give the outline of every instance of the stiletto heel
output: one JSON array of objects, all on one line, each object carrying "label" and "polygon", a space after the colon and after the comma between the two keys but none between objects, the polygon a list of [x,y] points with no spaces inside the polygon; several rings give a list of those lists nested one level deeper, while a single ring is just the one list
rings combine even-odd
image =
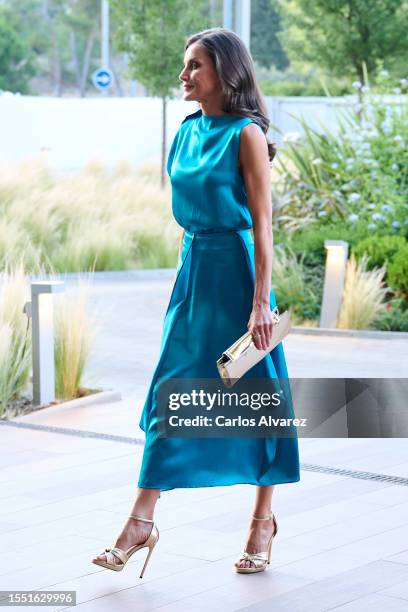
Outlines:
[{"label": "stiletto heel", "polygon": [[154,546],[150,548],[149,547],[149,551],[146,557],[145,562],[142,569],[140,576],[140,578],[142,578],[145,570],[147,566],[149,560],[153,550]]},{"label": "stiletto heel", "polygon": [[264,571],[270,563],[271,555],[272,542],[278,531],[278,526],[276,520],[275,515],[272,513],[265,517],[259,517],[251,516],[255,520],[273,520],[274,526],[274,531],[269,540],[266,551],[254,553],[249,553],[244,550],[241,554],[239,561],[243,560],[250,561],[253,565],[253,567],[235,567],[236,572],[241,573],[254,573]]},{"label": "stiletto heel", "polygon": [[274,539],[278,531],[278,526],[275,518],[273,514],[274,526],[274,532],[269,542],[268,547],[268,565],[270,564],[271,552],[273,539]]},{"label": "stiletto heel", "polygon": [[[149,535],[145,541],[139,544],[132,546],[125,551],[118,547],[106,548],[101,554],[106,554],[106,561],[96,558],[92,559],[92,563],[114,571],[121,571],[134,553],[143,548],[147,547],[149,550],[142,569],[140,576],[142,578],[154,548],[159,539],[159,532],[153,520],[147,519],[134,515],[130,515],[129,518],[133,518],[145,522],[152,523],[152,529]],[[113,559],[118,559],[121,563],[116,563]]]}]

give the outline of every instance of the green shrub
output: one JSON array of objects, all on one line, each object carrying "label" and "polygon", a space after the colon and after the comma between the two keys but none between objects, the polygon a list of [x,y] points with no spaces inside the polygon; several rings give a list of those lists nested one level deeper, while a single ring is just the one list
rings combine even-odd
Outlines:
[{"label": "green shrub", "polygon": [[406,293],[408,293],[408,244],[406,244],[394,257],[388,268],[388,274],[387,276],[389,285],[392,289]]},{"label": "green shrub", "polygon": [[403,236],[378,236],[374,235],[364,239],[356,244],[352,250],[355,256],[359,259],[366,254],[369,259],[367,269],[372,269],[376,267],[380,267],[391,262],[396,254],[407,245],[407,243]]},{"label": "green shrub", "polygon": [[408,332],[408,310],[406,307],[406,303],[403,298],[399,297],[388,302],[385,311],[381,313],[374,323],[375,328],[384,331],[391,331]]},{"label": "green shrub", "polygon": [[[317,80],[275,80],[271,81],[267,80],[260,80],[260,86],[263,94],[267,96],[326,96],[327,92],[321,82]],[[330,94],[336,96],[346,95],[352,93],[352,89],[348,83],[339,83],[331,82],[329,85]]]},{"label": "green shrub", "polygon": [[[367,235],[366,227],[359,225],[353,228],[345,224],[325,225],[317,225],[295,232],[286,238],[286,242],[298,257],[302,256],[306,266],[325,265],[326,251],[324,245],[325,239],[334,240],[343,240],[349,243],[351,247],[357,242]],[[278,236],[282,238],[282,232]]]},{"label": "green shrub", "polygon": [[[407,200],[408,190],[408,95],[400,95],[398,103],[392,103],[369,93],[369,86],[358,83],[358,87],[362,89],[360,101],[339,112],[336,131],[320,122],[318,128],[311,128],[309,118],[298,117],[299,131],[284,133],[282,146],[274,167],[282,180],[278,181],[280,196],[274,200],[285,199],[285,214],[280,216],[280,223],[290,229],[296,229],[312,223],[320,224],[347,223],[353,231],[358,224],[366,227],[368,233],[408,236]],[[387,91],[391,93],[391,82]]]},{"label": "green shrub", "polygon": [[302,257],[298,258],[289,248],[282,245],[275,246],[272,270],[272,286],[275,292],[276,301],[281,312],[289,308],[297,320],[312,319],[318,317],[321,301],[322,285],[323,273],[317,274],[315,269],[312,275],[304,264]]}]

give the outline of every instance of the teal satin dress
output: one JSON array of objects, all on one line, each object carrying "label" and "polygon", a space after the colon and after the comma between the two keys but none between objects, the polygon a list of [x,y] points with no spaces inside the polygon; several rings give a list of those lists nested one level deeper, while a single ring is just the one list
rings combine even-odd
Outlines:
[{"label": "teal satin dress", "polygon": [[[174,218],[185,231],[176,277],[164,320],[159,359],[148,391],[140,422],[146,436],[138,487],[157,488],[164,491],[175,488],[221,486],[239,484],[269,485],[300,481],[297,437],[237,438],[164,438],[158,436],[157,390],[160,382],[170,378],[219,378],[216,361],[224,350],[245,332],[252,308],[255,269],[254,262],[254,242],[250,230],[252,223],[243,179],[238,170],[240,131],[253,119],[234,115],[209,116],[199,110],[183,120],[170,148],[167,165],[172,187],[172,207]],[[244,376],[262,378],[288,377],[283,348],[281,343]],[[271,309],[277,304],[272,290],[270,296]]]}]

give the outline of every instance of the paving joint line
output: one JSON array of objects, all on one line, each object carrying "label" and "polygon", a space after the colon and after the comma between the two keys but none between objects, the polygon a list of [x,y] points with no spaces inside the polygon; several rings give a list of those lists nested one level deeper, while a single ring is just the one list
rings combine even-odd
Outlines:
[{"label": "paving joint line", "polygon": [[[31,423],[27,423],[12,421],[0,420],[0,425],[19,428],[55,433],[77,437],[90,438],[143,446],[145,442],[144,439],[90,431],[78,430],[54,426]],[[361,471],[343,468],[339,468],[309,463],[300,463],[300,469],[306,471],[322,473],[373,481],[387,482],[395,485],[408,486],[408,478],[386,474],[365,471]]]}]

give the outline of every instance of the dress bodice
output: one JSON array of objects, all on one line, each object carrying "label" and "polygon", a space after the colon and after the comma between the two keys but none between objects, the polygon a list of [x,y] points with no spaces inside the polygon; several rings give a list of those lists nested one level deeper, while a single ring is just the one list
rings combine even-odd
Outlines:
[{"label": "dress bodice", "polygon": [[183,119],[170,148],[167,163],[167,169],[172,185],[172,212],[177,223],[189,231],[220,231],[252,228],[252,221],[248,205],[244,181],[238,169],[240,134],[243,127],[252,122],[262,129],[252,118],[235,115],[204,115],[201,109]]}]

